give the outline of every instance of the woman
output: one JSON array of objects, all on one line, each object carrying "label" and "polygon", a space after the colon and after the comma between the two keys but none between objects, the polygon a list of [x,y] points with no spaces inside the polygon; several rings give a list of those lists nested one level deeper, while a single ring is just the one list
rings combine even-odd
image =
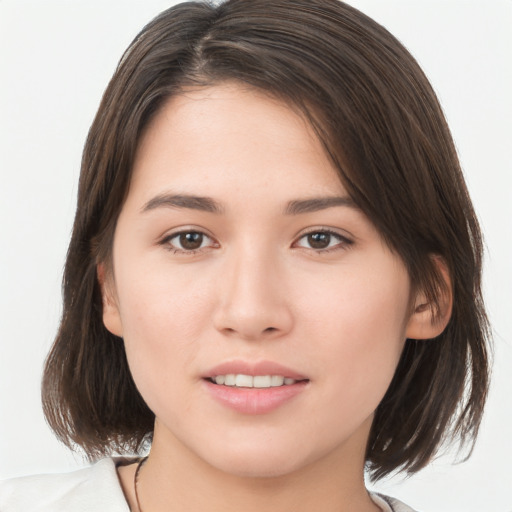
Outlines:
[{"label": "woman", "polygon": [[34,492],[47,508],[69,510],[82,506],[124,510],[186,510],[266,507],[275,510],[410,510],[395,500],[366,493],[363,476],[365,465],[376,479],[399,469],[413,474],[428,463],[442,442],[452,436],[470,442],[477,433],[487,389],[486,321],[480,293],[481,242],[478,226],[467,193],[449,132],[431,87],[412,57],[387,31],[354,9],[336,1],[233,1],[218,5],[182,4],[161,14],[142,31],[124,55],[102,101],[84,150],[77,211],[65,272],[64,314],[57,339],[47,361],[44,383],[44,412],[58,436],[70,446],[80,445],[90,457],[141,452],[151,444],[149,458],[138,461],[106,459],[86,471],[62,477],[44,477],[4,484],[2,510],[16,510]]}]

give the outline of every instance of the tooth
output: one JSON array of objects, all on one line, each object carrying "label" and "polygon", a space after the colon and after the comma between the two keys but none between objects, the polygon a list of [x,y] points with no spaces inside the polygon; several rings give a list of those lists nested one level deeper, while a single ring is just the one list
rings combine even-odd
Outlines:
[{"label": "tooth", "polygon": [[229,374],[225,376],[225,380],[224,384],[230,386],[234,386],[236,382],[236,376],[233,374]]},{"label": "tooth", "polygon": [[282,386],[284,382],[284,378],[283,376],[273,375],[271,378],[271,386]]},{"label": "tooth", "polygon": [[266,388],[271,387],[271,376],[255,376],[253,382],[253,386],[256,388]]},{"label": "tooth", "polygon": [[236,377],[235,385],[238,387],[253,387],[253,377],[251,376],[246,375],[242,374],[237,374]]},{"label": "tooth", "polygon": [[278,387],[284,385],[291,385],[297,382],[295,379],[285,377],[278,375],[267,375],[251,376],[243,374],[228,374],[226,375],[218,375],[212,378],[212,379],[216,384],[221,385],[241,387],[252,388],[261,388]]}]

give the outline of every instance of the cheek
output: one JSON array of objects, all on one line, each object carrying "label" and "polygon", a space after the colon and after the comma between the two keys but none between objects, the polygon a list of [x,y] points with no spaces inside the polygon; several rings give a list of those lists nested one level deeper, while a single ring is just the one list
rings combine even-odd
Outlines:
[{"label": "cheek", "polygon": [[119,305],[124,337],[144,340],[148,343],[168,345],[167,341],[171,339],[178,344],[187,344],[193,340],[207,318],[211,309],[211,295],[204,280],[197,279],[196,274],[167,266],[161,262],[156,265],[151,261],[141,260],[144,265],[137,266],[124,264],[119,264]]},{"label": "cheek", "polygon": [[409,299],[409,282],[404,270],[390,268],[378,273],[366,272],[362,274],[353,273],[344,275],[327,283],[323,293],[313,294],[314,299],[303,303],[305,339],[314,340],[314,356],[324,362],[318,379],[325,383],[324,390],[335,403],[344,402],[343,411],[357,411],[361,415],[371,414],[383,397],[392,379],[405,342],[405,332]]},{"label": "cheek", "polygon": [[180,371],[185,367],[192,367],[199,351],[199,341],[211,314],[211,302],[209,294],[184,273],[170,273],[161,268],[155,267],[150,271],[119,265],[119,304],[125,347],[131,372],[139,390],[152,409],[159,389],[169,389],[178,387],[182,384],[179,379]]}]

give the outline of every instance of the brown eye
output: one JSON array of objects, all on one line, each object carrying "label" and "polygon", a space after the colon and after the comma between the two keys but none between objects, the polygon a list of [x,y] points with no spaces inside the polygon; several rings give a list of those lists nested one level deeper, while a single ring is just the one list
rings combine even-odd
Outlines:
[{"label": "brown eye", "polygon": [[307,241],[310,247],[314,249],[324,249],[330,246],[331,240],[331,234],[326,232],[317,232],[315,233],[311,233],[307,235]]},{"label": "brown eye", "polygon": [[218,244],[210,237],[204,233],[197,231],[182,231],[169,236],[162,240],[161,244],[176,253],[191,254],[204,249],[219,247]]},{"label": "brown eye", "polygon": [[325,253],[332,251],[330,250],[344,249],[353,244],[353,241],[343,235],[327,230],[319,230],[317,231],[312,231],[301,236],[294,245],[294,246],[306,249],[314,250],[320,253],[324,252]]},{"label": "brown eye", "polygon": [[196,232],[187,232],[179,234],[179,244],[183,250],[194,250],[198,249],[202,246],[204,237],[202,233]]}]

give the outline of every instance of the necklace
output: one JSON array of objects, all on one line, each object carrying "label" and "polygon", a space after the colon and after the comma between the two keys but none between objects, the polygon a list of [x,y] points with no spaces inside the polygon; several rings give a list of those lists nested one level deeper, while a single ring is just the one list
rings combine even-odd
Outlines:
[{"label": "necklace", "polygon": [[142,512],[142,510],[140,506],[140,503],[138,493],[138,487],[137,485],[140,471],[142,467],[147,460],[147,456],[142,458],[141,459],[138,464],[134,475],[134,490],[137,508],[137,512]]}]

